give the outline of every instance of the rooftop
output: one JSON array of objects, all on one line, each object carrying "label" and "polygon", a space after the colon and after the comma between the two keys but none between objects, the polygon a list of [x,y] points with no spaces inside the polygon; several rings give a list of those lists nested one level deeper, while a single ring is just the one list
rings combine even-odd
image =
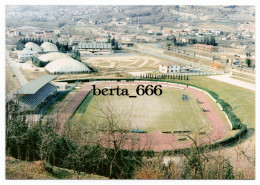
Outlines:
[{"label": "rooftop", "polygon": [[51,94],[58,89],[58,87],[53,85],[49,83],[46,83],[48,84],[42,86],[35,94],[28,94],[24,96],[22,96],[19,100],[20,105],[26,109],[29,110],[33,110],[39,105]]},{"label": "rooftop", "polygon": [[86,49],[90,48],[105,49],[111,49],[111,43],[92,43],[80,42],[78,45],[78,49]]},{"label": "rooftop", "polygon": [[59,76],[57,75],[44,75],[40,77],[30,82],[29,82],[20,88],[16,91],[15,90],[14,95],[25,95],[34,94],[45,85],[49,82]]}]

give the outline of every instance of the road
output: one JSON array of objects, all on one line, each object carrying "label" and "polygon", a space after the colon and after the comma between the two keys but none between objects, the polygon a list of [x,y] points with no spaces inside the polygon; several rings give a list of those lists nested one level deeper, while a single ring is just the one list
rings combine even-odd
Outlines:
[{"label": "road", "polygon": [[13,59],[11,59],[8,51],[6,49],[6,60],[11,69],[15,75],[21,86],[25,85],[27,82],[28,84],[28,82],[23,75],[19,69],[17,68],[16,63]]},{"label": "road", "polygon": [[227,83],[238,86],[239,87],[240,87],[254,91],[255,91],[255,84],[250,83],[235,79],[231,78],[231,75],[230,74],[226,74],[224,75],[220,75],[208,76],[208,78],[209,78],[221,81]]}]

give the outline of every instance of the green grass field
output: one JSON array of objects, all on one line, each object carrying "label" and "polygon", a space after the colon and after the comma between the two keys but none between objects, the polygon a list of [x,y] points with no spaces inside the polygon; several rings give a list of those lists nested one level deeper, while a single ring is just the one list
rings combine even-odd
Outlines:
[{"label": "green grass field", "polygon": [[246,89],[233,85],[223,82],[211,79],[204,76],[191,76],[188,81],[178,80],[172,80],[174,81],[187,83],[197,85],[208,89],[218,94],[219,97],[225,101],[225,102],[230,104],[234,112],[237,116],[237,117],[241,119],[242,123],[246,124],[249,128],[255,128],[255,92],[250,90]]},{"label": "green grass field", "polygon": [[[121,119],[127,120],[131,129],[142,129],[148,131],[158,130],[163,131],[190,130],[196,132],[199,128],[205,127],[205,130],[209,129],[210,125],[205,116],[204,112],[202,112],[194,97],[190,92],[183,90],[172,88],[162,87],[163,92],[161,96],[151,95],[153,96],[137,96],[137,98],[133,99],[126,96],[94,96],[90,102],[88,96],[77,110],[72,119],[81,120],[88,123],[95,122],[103,123],[105,120],[103,111],[107,111],[109,107],[115,114],[120,115]],[[135,90],[137,86],[122,86],[122,88],[127,88],[130,95],[136,95]],[[183,94],[187,94],[191,101],[183,102],[181,98]],[[100,109],[96,109],[99,105]]]}]

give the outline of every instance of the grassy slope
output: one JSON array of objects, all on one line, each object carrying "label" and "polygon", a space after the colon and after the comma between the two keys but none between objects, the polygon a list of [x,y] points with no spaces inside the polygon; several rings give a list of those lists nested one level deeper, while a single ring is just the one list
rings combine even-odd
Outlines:
[{"label": "grassy slope", "polygon": [[[64,168],[53,167],[53,172],[51,173],[47,172],[41,164],[37,162],[28,162],[19,160],[12,157],[7,156],[6,159],[6,179],[78,179],[78,178],[73,171],[74,170],[62,169]],[[106,177],[95,175],[83,173],[82,172],[79,178],[82,179],[107,179]]]},{"label": "grassy slope", "polygon": [[213,91],[218,94],[220,98],[231,105],[235,114],[241,119],[242,123],[247,124],[248,128],[255,128],[255,92],[250,90],[249,90],[229,84],[201,76],[191,76],[193,77],[189,77],[189,81],[181,81],[188,83],[196,85],[207,88],[212,91]]}]

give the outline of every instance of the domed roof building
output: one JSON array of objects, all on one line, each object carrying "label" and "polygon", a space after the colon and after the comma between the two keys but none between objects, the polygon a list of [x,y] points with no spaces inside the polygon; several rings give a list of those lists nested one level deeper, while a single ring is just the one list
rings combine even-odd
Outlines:
[{"label": "domed roof building", "polygon": [[52,61],[63,58],[71,58],[68,54],[57,52],[53,52],[45,54],[44,54],[37,58],[40,60],[44,62]]},{"label": "domed roof building", "polygon": [[41,44],[41,48],[42,47],[44,52],[58,52],[58,48],[55,44],[48,42],[43,42],[45,43]]},{"label": "domed roof building", "polygon": [[25,48],[26,48],[33,51],[34,53],[38,53],[43,51],[43,49],[38,45],[32,42],[29,42],[25,44]]},{"label": "domed roof building", "polygon": [[45,66],[45,70],[50,73],[53,74],[73,73],[85,73],[90,72],[90,69],[84,64],[72,58],[60,58],[62,59],[58,59],[51,62]]}]

